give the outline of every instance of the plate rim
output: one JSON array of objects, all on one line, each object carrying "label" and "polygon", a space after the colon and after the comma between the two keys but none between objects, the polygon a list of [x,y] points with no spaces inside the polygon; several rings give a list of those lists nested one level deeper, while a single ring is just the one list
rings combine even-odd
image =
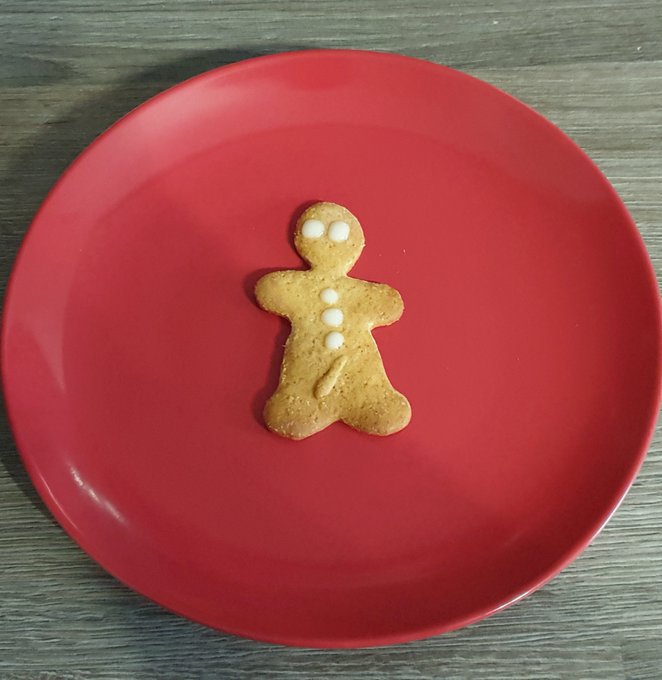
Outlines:
[{"label": "plate rim", "polygon": [[[179,82],[150,97],[128,111],[85,146],[67,166],[46,194],[23,236],[8,277],[3,303],[0,336],[0,374],[8,423],[20,458],[41,499],[65,533],[95,562],[125,586],[170,612],[219,631],[258,641],[297,647],[310,647],[323,649],[366,648],[420,640],[468,626],[507,608],[544,586],[579,556],[601,531],[621,505],[641,468],[653,438],[662,399],[662,310],[656,274],[643,238],[623,201],[609,180],[587,153],[563,130],[528,104],[498,87],[463,71],[416,57],[389,52],[354,49],[304,49],[260,55],[210,69]],[[32,456],[21,441],[22,435],[13,410],[13,401],[3,368],[9,363],[7,329],[13,306],[13,290],[38,222],[46,211],[52,198],[77,164],[118,126],[178,91],[198,82],[232,72],[247,70],[277,61],[319,59],[366,59],[397,63],[411,63],[413,67],[429,69],[438,74],[444,71],[456,77],[473,81],[473,86],[483,88],[524,108],[532,116],[549,128],[559,141],[569,145],[591,166],[618,209],[621,217],[635,241],[651,292],[655,293],[658,303],[655,308],[657,353],[655,371],[655,396],[647,422],[645,434],[637,451],[633,451],[627,472],[597,522],[591,524],[560,558],[541,573],[520,586],[517,593],[494,606],[483,606],[473,613],[442,624],[425,626],[389,634],[337,637],[299,637],[290,635],[264,634],[251,630],[207,622],[164,603],[159,595],[150,594],[143,588],[138,589],[95,556],[94,550],[88,549],[85,537],[68,518],[39,472]]]}]

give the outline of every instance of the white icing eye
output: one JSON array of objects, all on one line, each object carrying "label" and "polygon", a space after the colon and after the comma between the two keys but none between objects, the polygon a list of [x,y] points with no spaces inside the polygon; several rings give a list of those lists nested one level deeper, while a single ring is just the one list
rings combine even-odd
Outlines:
[{"label": "white icing eye", "polygon": [[323,302],[330,305],[334,304],[338,301],[339,297],[338,293],[334,289],[330,288],[326,288],[320,292],[320,297]]},{"label": "white icing eye", "polygon": [[317,238],[321,237],[324,233],[325,228],[323,223],[321,221],[313,219],[309,219],[304,222],[301,228],[302,235],[306,238]]},{"label": "white icing eye", "polygon": [[346,241],[349,236],[350,227],[346,222],[342,221],[333,221],[329,226],[328,235],[331,241],[338,242]]},{"label": "white icing eye", "polygon": [[325,310],[322,314],[322,320],[327,326],[337,327],[342,325],[344,316],[342,311],[337,308],[330,308]]},{"label": "white icing eye", "polygon": [[340,348],[344,343],[344,338],[343,334],[337,331],[332,331],[326,335],[325,340],[325,344],[326,348],[332,350],[336,350]]}]

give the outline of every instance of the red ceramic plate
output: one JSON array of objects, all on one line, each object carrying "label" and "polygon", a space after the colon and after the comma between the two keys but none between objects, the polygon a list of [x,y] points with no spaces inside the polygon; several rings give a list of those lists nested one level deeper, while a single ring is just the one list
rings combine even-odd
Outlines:
[{"label": "red ceramic plate", "polygon": [[[118,123],[81,155],[49,195],[30,230],[15,269],[5,309],[3,343],[4,383],[16,440],[35,485],[62,526],[90,555],[123,582],[170,609],[211,626],[258,639],[310,646],[362,646],[408,640],[457,628],[503,608],[546,582],[585,547],[623,498],[643,458],[655,419],[660,388],[660,316],[654,275],[637,230],[613,189],[582,151],[550,123],[514,99],[469,76],[425,62],[386,54],[320,51],[260,58],[206,73],[151,100]],[[353,275],[394,285],[406,301],[402,321],[375,333],[391,380],[412,402],[412,423],[400,434],[380,439],[337,424],[303,442],[284,440],[264,429],[260,411],[276,383],[286,324],[257,308],[251,290],[266,270],[301,266],[290,240],[293,221],[304,206],[317,199],[342,203],[360,218],[368,242]]]}]

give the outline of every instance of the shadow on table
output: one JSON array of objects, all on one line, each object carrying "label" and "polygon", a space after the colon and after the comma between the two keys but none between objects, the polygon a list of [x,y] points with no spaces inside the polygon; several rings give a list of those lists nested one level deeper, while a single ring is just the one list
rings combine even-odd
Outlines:
[{"label": "shadow on table", "polygon": [[[0,176],[0,184],[5,201],[7,218],[2,226],[2,251],[0,258],[0,292],[3,298],[10,270],[21,242],[32,218],[49,190],[58,178],[79,153],[114,122],[147,99],[175,84],[210,69],[265,54],[302,49],[296,46],[280,46],[269,50],[245,48],[211,50],[190,54],[185,57],[153,66],[117,83],[101,93],[77,105],[58,118],[43,125],[37,134],[27,140],[13,153],[4,176]],[[41,513],[50,518],[50,514],[31,483],[18,454],[10,430],[3,401],[0,416],[0,462],[19,490]]]}]

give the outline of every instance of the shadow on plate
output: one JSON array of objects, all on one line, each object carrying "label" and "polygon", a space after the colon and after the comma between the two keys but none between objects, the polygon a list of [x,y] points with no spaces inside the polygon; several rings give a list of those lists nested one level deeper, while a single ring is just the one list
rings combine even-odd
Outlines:
[{"label": "shadow on plate", "polygon": [[[27,138],[13,153],[0,180],[6,205],[6,218],[2,226],[2,251],[0,259],[0,291],[3,301],[8,278],[19,247],[31,220],[51,187],[72,161],[97,137],[121,117],[154,95],[182,81],[208,70],[247,59],[268,54],[303,49],[297,46],[279,46],[270,50],[245,48],[208,50],[191,54],[179,59],[155,65],[113,85],[106,90],[75,106],[57,119],[47,121],[34,136]],[[50,514],[34,488],[20,459],[10,431],[3,400],[0,418],[0,462],[17,487],[36,509],[49,518]],[[270,385],[274,376],[269,376]]]}]

